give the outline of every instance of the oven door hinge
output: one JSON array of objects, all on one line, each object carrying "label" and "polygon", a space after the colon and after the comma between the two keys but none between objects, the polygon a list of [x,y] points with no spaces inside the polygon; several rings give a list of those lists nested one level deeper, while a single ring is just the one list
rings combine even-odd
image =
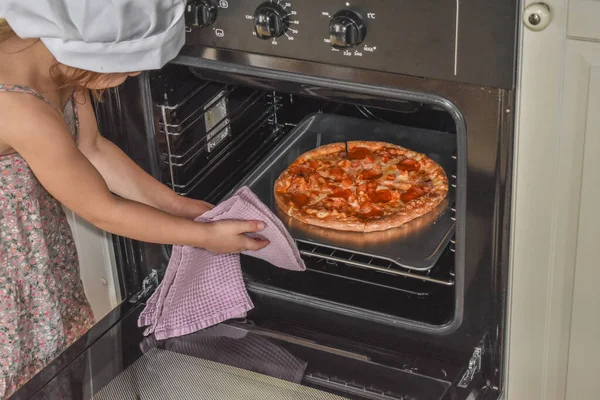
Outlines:
[{"label": "oven door hinge", "polygon": [[469,362],[467,369],[458,383],[458,387],[463,388],[468,387],[473,380],[477,373],[481,372],[482,360],[483,355],[485,352],[485,348],[483,340],[474,350]]},{"label": "oven door hinge", "polygon": [[147,277],[143,279],[142,285],[142,289],[131,297],[129,301],[131,303],[136,303],[145,298],[158,287],[159,283],[158,272],[156,269],[152,269],[150,273]]}]

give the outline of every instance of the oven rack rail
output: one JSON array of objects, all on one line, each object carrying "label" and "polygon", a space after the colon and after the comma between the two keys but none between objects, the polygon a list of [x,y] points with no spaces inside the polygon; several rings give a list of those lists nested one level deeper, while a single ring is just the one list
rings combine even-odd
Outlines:
[{"label": "oven rack rail", "polygon": [[[217,168],[223,160],[223,157],[215,157],[214,161],[201,168],[185,183],[181,183],[176,179],[172,178],[172,189],[177,193],[184,196],[188,195],[198,187],[202,181],[205,174],[209,174],[211,170]],[[241,147],[256,132],[262,129],[267,125],[272,134],[276,136],[283,126],[271,126],[271,119],[261,120],[260,124],[251,126],[246,129],[243,134],[237,137],[221,150],[224,152],[233,151]],[[240,163],[240,169],[243,168],[244,164]]]},{"label": "oven rack rail", "polygon": [[307,257],[324,260],[334,264],[339,263],[349,266],[372,270],[392,275],[413,279],[444,286],[454,286],[455,282],[453,272],[445,268],[433,268],[426,271],[420,271],[404,269],[396,264],[387,260],[375,257],[362,255],[342,250],[334,249],[312,243],[296,240],[296,243],[301,254]]},{"label": "oven rack rail", "polygon": [[[204,82],[198,85],[195,85],[188,81],[187,83],[191,85],[196,86],[193,90],[189,91],[183,98],[174,104],[170,104],[170,100],[168,95],[165,91],[163,94],[163,101],[156,105],[169,111],[169,117],[171,112],[175,111],[190,101],[195,97],[205,90],[209,86],[209,82]],[[160,86],[160,83],[164,83],[164,77],[160,78],[156,85],[156,87]],[[153,86],[152,90],[156,89]]]},{"label": "oven rack rail", "polygon": [[[281,108],[280,97],[270,93],[263,93],[256,91],[253,96],[249,96],[240,106],[228,112],[226,116],[216,123],[214,127],[219,129],[215,132],[211,131],[207,132],[203,139],[196,142],[183,154],[174,153],[172,139],[168,132],[169,125],[163,122],[163,126],[166,130],[159,130],[166,142],[166,151],[163,155],[165,162],[168,166],[172,188],[180,195],[188,195],[200,184],[203,176],[218,166],[223,160],[225,154],[240,147],[258,131],[262,129],[269,129],[274,135],[284,127],[277,124],[277,111]],[[179,177],[183,173],[178,173],[204,155],[210,144],[206,139],[209,135],[213,137],[219,137],[222,132],[249,115],[251,111],[254,111],[261,101],[264,101],[264,108],[260,114],[240,132],[236,132],[230,139],[220,144],[217,149],[206,164],[193,171],[193,175],[183,182]],[[218,100],[209,102],[217,105]],[[204,113],[211,110],[205,108]],[[192,150],[193,154],[186,157]],[[188,158],[182,161],[182,157]]]},{"label": "oven rack rail", "polygon": [[[257,160],[261,159],[267,155],[272,149],[272,145],[278,142],[287,132],[284,125],[274,125],[271,121],[267,121],[256,130],[262,129],[268,122],[268,136],[262,141],[262,145],[252,153],[246,153],[247,159]],[[212,203],[215,203],[223,199],[236,185],[231,182],[238,182],[238,180],[229,180],[225,179],[220,182],[221,183],[210,189],[211,194],[208,196],[203,195],[202,198]],[[256,165],[255,163],[246,163],[240,162],[234,170],[227,176],[237,176],[240,180],[251,172]],[[246,142],[244,139],[237,147],[239,150]]]},{"label": "oven rack rail", "polygon": [[[183,117],[180,121],[174,122],[173,120],[179,118],[176,112],[176,110],[171,107],[163,105],[158,105],[158,107],[165,111],[165,118],[159,122],[159,127],[165,130],[169,136],[179,137],[185,134],[187,129],[191,127],[203,117],[206,112],[217,105],[221,101],[226,98],[238,88],[234,87],[230,87],[224,86],[222,90],[215,96],[202,105],[197,107],[188,115]],[[194,95],[198,95],[202,94],[202,90],[198,91],[194,91]],[[201,89],[206,88],[203,85]]]},{"label": "oven rack rail", "polygon": [[[221,133],[229,128],[236,122],[241,119],[256,105],[265,98],[264,94],[260,95],[257,93],[245,100],[241,106],[231,111],[223,118],[216,123],[213,128],[207,131],[202,139],[197,141],[186,149],[183,153],[177,153],[172,150],[167,154],[163,152],[166,162],[175,167],[185,167],[191,163],[207,150],[211,147],[212,142],[207,138],[212,137],[220,137]],[[250,127],[266,119],[276,110],[272,108],[266,108]],[[171,142],[169,148],[173,148]],[[168,131],[166,135],[171,135]]]}]

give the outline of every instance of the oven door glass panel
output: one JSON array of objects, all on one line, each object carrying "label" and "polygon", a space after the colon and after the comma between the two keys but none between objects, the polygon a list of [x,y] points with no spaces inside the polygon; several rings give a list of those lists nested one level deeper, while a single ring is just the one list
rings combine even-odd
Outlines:
[{"label": "oven door glass panel", "polygon": [[[136,325],[137,317],[143,307],[139,306],[107,331],[31,398],[44,399],[59,395],[63,399],[175,399],[200,398],[223,399],[332,399],[442,399],[449,394],[459,370],[451,367],[427,370],[430,374],[419,373],[410,360],[397,356],[394,366],[382,364],[367,351],[356,352],[330,342],[325,344],[242,323],[221,324],[194,334],[164,341],[156,341],[151,337],[144,337]],[[25,398],[23,392],[15,394],[17,398]]]}]

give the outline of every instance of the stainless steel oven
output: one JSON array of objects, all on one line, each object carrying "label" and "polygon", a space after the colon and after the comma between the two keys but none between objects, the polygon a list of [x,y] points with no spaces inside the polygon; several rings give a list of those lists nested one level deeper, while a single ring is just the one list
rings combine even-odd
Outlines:
[{"label": "stainless steel oven", "polygon": [[[186,44],[179,57],[161,70],[147,72],[109,93],[96,109],[101,131],[150,173],[182,195],[217,203],[241,185],[250,185],[268,205],[273,176],[300,152],[334,140],[382,139],[426,152],[444,167],[451,183],[450,197],[436,215],[394,238],[371,238],[324,234],[316,230],[291,230],[308,267],[305,273],[283,271],[246,256],[242,264],[246,285],[256,307],[243,319],[229,321],[219,328],[164,343],[145,339],[135,324],[144,302],[160,281],[169,259],[170,248],[115,237],[114,242],[122,292],[128,299],[16,394],[16,398],[46,398],[56,389],[69,398],[167,398],[177,393],[180,398],[327,398],[326,394],[355,399],[446,399],[497,398],[502,394],[513,125],[517,1],[371,1],[305,0],[276,1],[198,0],[188,2]],[[265,376],[296,385],[296,391],[252,397],[250,388],[265,387],[261,377]],[[244,389],[245,396],[215,389],[205,372],[219,369],[221,381]],[[286,361],[275,372],[263,366],[283,357]],[[238,378],[250,370],[261,374]],[[280,370],[295,371],[291,379]],[[262,360],[262,367],[248,360]]]}]

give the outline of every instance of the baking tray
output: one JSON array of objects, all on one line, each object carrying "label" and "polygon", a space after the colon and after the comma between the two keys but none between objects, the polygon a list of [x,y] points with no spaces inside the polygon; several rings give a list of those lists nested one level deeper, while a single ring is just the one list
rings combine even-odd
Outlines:
[{"label": "baking tray", "polygon": [[399,145],[415,151],[424,153],[443,167],[451,184],[456,168],[456,160],[452,158],[456,151],[456,137],[452,134],[322,113],[307,116],[272,152],[238,187],[247,186],[281,219],[295,240],[361,255],[386,259],[402,267],[415,270],[425,271],[433,267],[455,232],[452,208],[455,200],[455,188],[450,185],[448,195],[444,201],[431,212],[400,227],[380,232],[365,233],[347,232],[319,227],[303,223],[288,216],[276,205],[273,194],[274,183],[281,173],[302,154],[319,146],[331,143],[358,140],[382,141]]}]

